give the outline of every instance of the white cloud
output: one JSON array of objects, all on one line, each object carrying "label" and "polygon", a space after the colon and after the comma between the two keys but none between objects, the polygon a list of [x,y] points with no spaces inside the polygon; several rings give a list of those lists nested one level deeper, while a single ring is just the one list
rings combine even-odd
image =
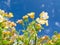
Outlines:
[{"label": "white cloud", "polygon": [[43,5],[42,3],[42,7],[45,7],[44,3]]},{"label": "white cloud", "polygon": [[60,23],[59,22],[55,22],[55,25],[58,27],[60,27]]},{"label": "white cloud", "polygon": [[52,9],[52,17],[56,16],[55,15],[54,12],[55,14],[55,9]]},{"label": "white cloud", "polygon": [[46,29],[44,32],[47,34],[49,34],[50,33],[50,29]]},{"label": "white cloud", "polygon": [[54,11],[56,10],[52,9],[52,13],[56,12]]},{"label": "white cloud", "polygon": [[10,6],[10,4],[11,0],[8,0],[4,2],[9,8]]}]

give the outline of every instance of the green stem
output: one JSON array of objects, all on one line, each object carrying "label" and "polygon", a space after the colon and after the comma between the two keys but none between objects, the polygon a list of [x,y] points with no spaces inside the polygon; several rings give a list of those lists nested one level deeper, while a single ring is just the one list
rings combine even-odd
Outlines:
[{"label": "green stem", "polygon": [[37,32],[36,30],[35,39],[35,45],[37,45]]},{"label": "green stem", "polygon": [[2,45],[2,40],[3,42],[2,37],[2,29],[0,29],[0,45]]},{"label": "green stem", "polygon": [[25,26],[23,24],[23,28],[25,31]]},{"label": "green stem", "polygon": [[35,45],[36,45],[37,39],[37,35],[35,35]]},{"label": "green stem", "polygon": [[29,37],[28,45],[30,45],[29,42],[30,42],[30,38]]}]

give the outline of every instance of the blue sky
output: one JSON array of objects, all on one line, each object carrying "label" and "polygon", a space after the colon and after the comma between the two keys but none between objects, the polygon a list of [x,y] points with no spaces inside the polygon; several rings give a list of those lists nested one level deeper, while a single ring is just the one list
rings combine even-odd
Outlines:
[{"label": "blue sky", "polygon": [[[11,19],[11,21],[15,21],[22,18],[23,15],[25,15],[30,12],[35,12],[36,13],[36,17],[38,17],[39,14],[43,11],[44,11],[48,12],[49,16],[49,26],[47,27],[43,27],[46,29],[42,30],[43,31],[38,34],[41,35],[47,35],[52,36],[54,31],[56,31],[60,32],[60,0],[0,0],[0,9],[2,9],[6,11],[7,12],[13,12],[14,14],[14,18]],[[17,25],[16,29],[17,27],[17,30],[22,28],[20,27],[22,26]]]}]

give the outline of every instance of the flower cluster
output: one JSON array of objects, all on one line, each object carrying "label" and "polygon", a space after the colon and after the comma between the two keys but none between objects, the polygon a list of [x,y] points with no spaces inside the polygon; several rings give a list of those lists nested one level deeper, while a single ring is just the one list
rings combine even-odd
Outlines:
[{"label": "flower cluster", "polygon": [[[46,15],[44,14],[46,13],[45,11],[43,16],[42,14],[42,12],[38,22],[37,18],[36,20],[35,17],[35,13],[33,12],[29,13],[26,15],[21,18],[23,19],[18,20],[17,23],[21,24],[23,27],[23,31],[22,29],[23,35],[19,35],[19,32],[17,32],[15,27],[16,25],[16,23],[10,21],[9,18],[13,17],[13,13],[9,12],[11,13],[4,12],[6,11],[0,9],[0,45],[30,45],[31,42],[32,40],[33,43],[31,45],[33,44],[35,44],[33,45],[37,44],[38,37],[37,34],[40,30],[41,32],[41,28],[42,30],[43,28],[41,24],[44,23],[45,25],[45,22],[42,22],[42,20],[41,21],[41,23],[39,23],[40,19],[44,19],[43,20],[46,21],[48,19],[45,18],[41,18]],[[31,20],[33,21],[29,22],[29,18],[33,19]],[[47,14],[46,16],[48,16]]]},{"label": "flower cluster", "polygon": [[0,45],[10,45],[15,41],[13,40],[17,39],[16,28],[15,30],[16,23],[9,21],[9,18],[13,17],[13,13],[9,12],[11,13],[6,13],[5,11],[0,9]]},{"label": "flower cluster", "polygon": [[[22,17],[22,19],[18,20],[17,23],[22,25],[24,30],[23,31],[23,36],[25,39],[24,38],[22,42],[24,43],[22,44],[29,45],[31,45],[30,44],[31,41],[32,39],[33,43],[34,44],[31,44],[32,45],[38,45],[37,41],[39,40],[37,34],[40,30],[40,33],[43,28],[42,24],[43,26],[45,23],[47,27],[48,25],[48,17],[49,19],[48,13],[43,11],[43,13],[42,11],[39,18],[35,18],[35,12],[31,12]],[[47,35],[46,37],[45,35],[44,39],[42,37],[42,41],[43,40],[46,39],[48,39]],[[29,21],[29,19],[32,19],[32,21]],[[40,45],[40,42],[39,43]]]},{"label": "flower cluster", "polygon": [[[37,18],[35,18],[35,12],[27,13],[24,17],[23,15],[22,19],[17,20],[16,23],[11,21],[8,19],[13,17],[13,13],[9,12],[11,13],[6,13],[5,11],[0,9],[0,45],[60,45],[60,34],[56,32],[54,34],[50,40],[50,37],[46,35],[45,35],[41,37],[40,34],[38,37],[38,32],[41,32],[42,30],[43,28],[44,30],[43,26],[45,23],[47,27],[48,25],[48,20],[49,18],[48,13],[43,11],[44,12],[41,12],[39,17]],[[21,35],[20,36],[20,31],[18,32],[15,27],[17,22],[19,25],[20,23],[23,27],[23,30],[20,30],[24,33]],[[29,20],[32,19],[31,21]],[[39,38],[39,36],[40,36],[40,37]]]},{"label": "flower cluster", "polygon": [[47,27],[48,25],[48,20],[47,19],[49,18],[48,13],[43,11],[40,15],[40,18],[37,18],[36,21],[41,24],[44,25],[42,24],[46,24]]}]

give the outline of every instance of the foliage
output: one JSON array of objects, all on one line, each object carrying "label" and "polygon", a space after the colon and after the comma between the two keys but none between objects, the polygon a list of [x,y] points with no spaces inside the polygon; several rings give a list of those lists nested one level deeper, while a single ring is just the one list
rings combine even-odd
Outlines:
[{"label": "foliage", "polygon": [[[60,34],[59,34],[56,32],[54,32],[54,35],[53,35],[51,40],[50,37],[46,35],[41,37],[38,37],[38,32],[41,32],[42,30],[43,28],[44,30],[43,26],[45,23],[47,27],[48,25],[48,17],[49,19],[48,13],[43,11],[44,12],[41,12],[38,18],[35,18],[35,13],[33,12],[29,13],[26,15],[22,17],[23,18],[16,21],[18,22],[14,23],[16,22],[9,21],[11,20],[8,19],[13,17],[13,13],[9,12],[11,13],[6,13],[5,11],[0,9],[0,45],[60,45]],[[21,31],[17,32],[15,26],[16,26],[16,23],[18,23],[18,24],[22,25],[23,29],[22,32],[24,33],[21,35],[19,34],[20,32]],[[31,21],[29,20],[32,19]]]}]

